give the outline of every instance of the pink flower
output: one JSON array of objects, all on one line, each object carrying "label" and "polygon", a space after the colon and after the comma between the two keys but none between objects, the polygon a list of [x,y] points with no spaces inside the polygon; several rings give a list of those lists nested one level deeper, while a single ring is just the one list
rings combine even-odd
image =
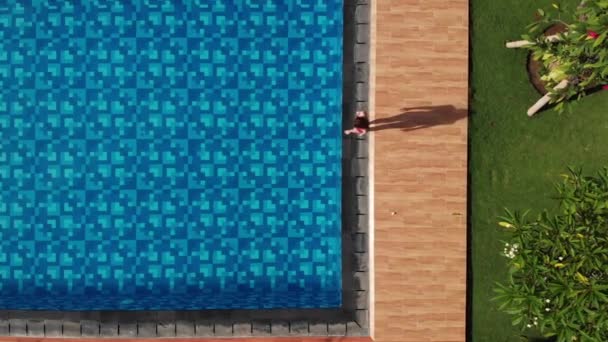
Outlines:
[{"label": "pink flower", "polygon": [[603,85],[602,88],[604,90],[608,90],[608,85]]},{"label": "pink flower", "polygon": [[593,39],[597,39],[599,36],[599,34],[597,32],[593,31],[588,31],[587,34],[588,37]]}]

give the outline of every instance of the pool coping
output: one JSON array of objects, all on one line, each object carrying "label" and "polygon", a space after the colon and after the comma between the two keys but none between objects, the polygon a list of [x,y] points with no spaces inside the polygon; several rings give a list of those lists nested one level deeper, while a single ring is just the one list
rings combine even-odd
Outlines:
[{"label": "pool coping", "polygon": [[[215,337],[282,336],[370,336],[370,287],[369,250],[370,222],[369,142],[367,137],[343,137],[342,172],[342,307],[334,309],[222,310],[176,311],[62,311],[0,310],[0,336],[133,338],[138,337]],[[343,127],[351,127],[355,110],[369,111],[370,83],[370,0],[344,0],[343,67]]]}]

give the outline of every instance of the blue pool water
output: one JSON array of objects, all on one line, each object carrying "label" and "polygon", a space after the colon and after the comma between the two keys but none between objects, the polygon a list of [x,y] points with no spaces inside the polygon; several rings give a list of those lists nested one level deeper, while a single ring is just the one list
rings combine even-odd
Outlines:
[{"label": "blue pool water", "polygon": [[90,1],[10,0],[0,2],[0,308],[84,310],[103,309],[200,309],[221,308],[336,307],[341,305],[341,131],[342,0],[300,0]]}]

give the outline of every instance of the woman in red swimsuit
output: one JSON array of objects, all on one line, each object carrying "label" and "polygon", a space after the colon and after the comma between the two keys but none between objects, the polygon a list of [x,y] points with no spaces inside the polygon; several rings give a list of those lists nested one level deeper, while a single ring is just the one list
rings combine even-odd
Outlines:
[{"label": "woman in red swimsuit", "polygon": [[354,133],[360,136],[361,136],[367,133],[369,129],[369,121],[364,111],[357,111],[355,117],[354,123],[353,124],[353,128],[349,130],[345,130],[344,133],[347,135],[351,135],[349,134]]}]

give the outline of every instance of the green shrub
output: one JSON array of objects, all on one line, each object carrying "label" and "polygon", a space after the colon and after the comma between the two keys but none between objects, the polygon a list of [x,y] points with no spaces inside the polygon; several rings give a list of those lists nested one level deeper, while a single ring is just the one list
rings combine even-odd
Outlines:
[{"label": "green shrub", "polygon": [[513,316],[513,325],[519,325],[524,329],[536,330],[547,336],[556,336],[558,341],[608,341],[608,169],[603,170],[593,177],[582,176],[581,172],[570,169],[568,174],[563,175],[563,181],[556,186],[560,204],[558,213],[553,215],[545,211],[532,220],[528,219],[526,214],[513,213],[507,210],[505,216],[500,218],[499,225],[509,233],[510,238],[505,243],[503,254],[508,260],[509,278],[506,284],[498,284],[496,300],[500,303],[499,309]]},{"label": "green shrub", "polygon": [[[522,37],[535,43],[524,47],[531,50],[533,58],[541,63],[541,78],[550,90],[563,80],[567,79],[570,85],[565,89],[556,93],[551,99],[551,103],[559,103],[557,108],[561,110],[564,100],[575,96],[582,97],[588,88],[608,84],[608,0],[589,0],[583,2],[576,9],[572,19],[562,19],[561,9],[556,5],[545,11],[539,8],[538,13],[539,21],[529,25],[529,34]],[[560,34],[560,42],[548,42],[542,33],[542,29],[555,24],[566,25],[567,33]]]}]

